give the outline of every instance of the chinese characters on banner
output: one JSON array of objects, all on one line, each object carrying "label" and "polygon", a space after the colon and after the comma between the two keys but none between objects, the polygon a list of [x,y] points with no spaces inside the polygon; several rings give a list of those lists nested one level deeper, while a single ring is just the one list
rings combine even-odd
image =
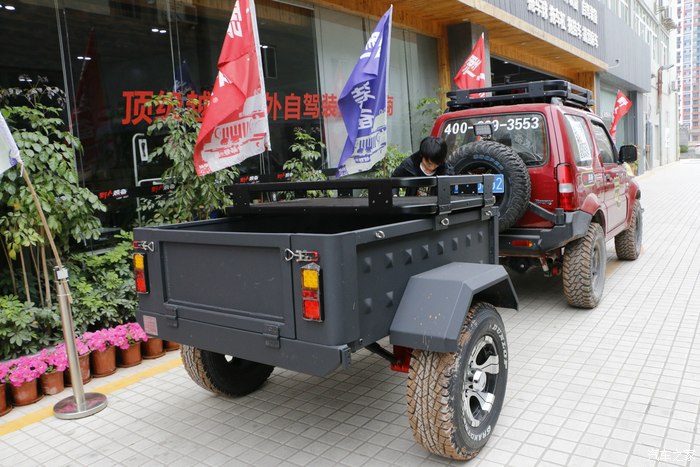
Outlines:
[{"label": "chinese characters on banner", "polygon": [[[477,43],[455,77],[454,81],[458,88],[463,90],[466,89],[480,88],[486,86],[484,68],[484,34],[482,33]],[[486,93],[479,93],[477,94],[470,94],[470,97],[485,97]]]},{"label": "chinese characters on banner", "polygon": [[[286,94],[279,92],[267,92],[266,97],[268,117],[270,121],[287,120],[300,120],[304,118],[325,118],[340,117],[337,94],[302,93],[298,95],[292,92]],[[172,110],[172,106],[161,105],[155,106],[146,106],[145,103],[150,101],[153,95],[165,95],[166,91],[155,92],[149,91],[123,91],[122,95],[125,100],[125,115],[121,121],[122,125],[137,125],[142,122],[149,125],[155,120],[167,117]],[[197,110],[200,115],[211,99],[211,93],[205,90],[201,95],[191,91],[186,96],[186,106],[194,106],[192,99],[198,99]],[[393,96],[388,96],[388,115],[392,117],[394,100]],[[175,101],[182,102],[182,95],[176,91],[173,95]]]},{"label": "chinese characters on banner", "polygon": [[267,114],[266,94],[263,77],[254,0],[236,0],[218,63],[219,72],[214,84],[210,102],[203,116],[202,126],[195,146],[194,157],[195,171],[201,176],[236,164],[248,158],[270,149],[270,138]]},{"label": "chinese characters on banner", "polygon": [[388,84],[387,73],[388,69],[391,33],[391,23],[393,6],[391,6],[381,19],[370,37],[341,94],[338,103],[348,135],[338,166],[337,177],[368,170],[386,155],[387,150]]},{"label": "chinese characters on banner", "polygon": [[1,113],[0,114],[0,174],[17,164],[22,162],[18,148],[13,138],[8,126]]},{"label": "chinese characters on banner", "polygon": [[610,135],[615,142],[616,136],[616,127],[621,118],[627,113],[632,106],[631,100],[626,97],[620,90],[618,90],[613,113],[613,120],[610,129]]}]

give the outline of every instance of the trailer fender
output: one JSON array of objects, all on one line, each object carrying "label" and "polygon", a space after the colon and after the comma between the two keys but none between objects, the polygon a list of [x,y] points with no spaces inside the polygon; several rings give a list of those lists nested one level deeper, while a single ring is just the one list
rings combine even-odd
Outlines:
[{"label": "trailer fender", "polygon": [[500,265],[454,262],[411,277],[408,283],[390,328],[390,344],[411,348],[439,352],[453,352],[457,350],[457,339],[467,312],[473,302],[484,301],[496,306],[518,309],[518,301],[510,279],[504,268]]}]

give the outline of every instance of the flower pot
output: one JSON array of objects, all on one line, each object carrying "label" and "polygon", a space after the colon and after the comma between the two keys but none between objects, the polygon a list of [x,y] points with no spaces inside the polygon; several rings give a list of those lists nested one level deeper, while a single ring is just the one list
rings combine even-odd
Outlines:
[{"label": "flower pot", "polygon": [[[83,355],[79,355],[79,363],[82,379],[83,385],[91,380],[90,363],[90,353]],[[72,385],[70,378],[70,371],[68,367],[64,373],[64,384],[69,387]]]},{"label": "flower pot", "polygon": [[126,368],[134,366],[140,364],[142,360],[141,354],[141,350],[140,341],[130,345],[130,347],[126,349],[118,349],[118,359],[117,366],[121,368]]},{"label": "flower pot", "polygon": [[163,346],[165,351],[170,351],[179,350],[180,348],[180,344],[176,342],[165,340],[163,342]]},{"label": "flower pot", "polygon": [[43,395],[39,393],[37,379],[24,383],[19,386],[11,385],[12,396],[15,406],[23,406],[31,404],[41,399]]},{"label": "flower pot", "polygon": [[141,343],[141,349],[142,355],[144,359],[151,359],[158,358],[166,354],[163,348],[163,340],[159,338],[150,337],[147,341]]},{"label": "flower pot", "polygon": [[92,375],[97,378],[112,375],[116,370],[116,349],[114,346],[110,346],[103,351],[93,350],[90,355],[91,369]]},{"label": "flower pot", "polygon": [[7,396],[7,391],[5,383],[0,383],[0,417],[8,413],[12,410],[12,405],[9,400]]},{"label": "flower pot", "polygon": [[48,395],[52,395],[57,394],[63,391],[65,386],[64,383],[64,371],[54,371],[51,373],[45,373],[40,376],[40,378],[43,394]]}]

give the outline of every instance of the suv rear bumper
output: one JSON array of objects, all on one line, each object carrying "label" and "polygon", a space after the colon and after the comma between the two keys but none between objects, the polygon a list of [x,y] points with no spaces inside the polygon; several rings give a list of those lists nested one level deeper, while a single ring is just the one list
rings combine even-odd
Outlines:
[{"label": "suv rear bumper", "polygon": [[562,222],[549,229],[515,228],[509,229],[499,234],[499,256],[537,257],[562,247],[571,241],[584,236],[592,219],[592,215],[582,211],[564,212],[564,218]]}]

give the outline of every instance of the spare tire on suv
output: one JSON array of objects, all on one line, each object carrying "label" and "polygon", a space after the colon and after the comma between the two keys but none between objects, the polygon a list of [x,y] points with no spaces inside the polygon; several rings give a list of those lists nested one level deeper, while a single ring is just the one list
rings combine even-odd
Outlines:
[{"label": "spare tire on suv", "polygon": [[509,147],[494,141],[484,140],[469,143],[461,147],[450,156],[449,161],[454,168],[455,174],[503,174],[505,179],[504,193],[495,193],[496,204],[499,208],[499,231],[503,231],[513,226],[524,214],[527,210],[531,193],[531,182],[526,165],[519,155]]}]

